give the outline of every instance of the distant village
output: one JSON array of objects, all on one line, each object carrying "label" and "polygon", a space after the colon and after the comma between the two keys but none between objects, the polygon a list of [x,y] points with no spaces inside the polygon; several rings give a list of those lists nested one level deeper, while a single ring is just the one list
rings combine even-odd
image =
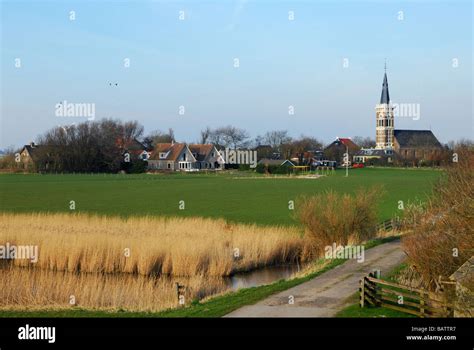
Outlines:
[{"label": "distant village", "polygon": [[[54,130],[44,137],[43,143],[37,145],[32,142],[15,153],[15,167],[26,170],[45,171],[129,171],[133,172],[156,171],[214,171],[232,168],[242,169],[255,168],[261,172],[290,172],[294,169],[312,170],[319,167],[328,167],[335,168],[340,166],[363,167],[369,165],[415,166],[437,166],[449,158],[446,148],[437,139],[431,130],[405,130],[395,129],[394,108],[390,101],[387,75],[385,71],[380,101],[375,107],[375,140],[360,138],[338,137],[328,145],[324,146],[316,138],[304,137],[295,140],[290,138],[286,131],[274,131],[256,139],[252,147],[248,147],[246,131],[229,126],[213,130],[209,128],[201,131],[201,143],[192,143],[175,142],[173,132],[157,134],[143,138],[135,121],[113,126],[113,121],[106,121],[100,125],[102,134],[115,135],[108,130],[120,130],[114,141],[95,150],[82,141],[75,141],[74,151],[66,151],[74,141],[68,141],[68,129]],[[96,132],[90,126],[81,131],[71,130],[78,139],[80,134]],[[228,155],[230,150],[240,150],[232,160]],[[82,149],[87,155],[87,159],[76,153]],[[104,168],[105,164],[109,164],[109,168]],[[98,147],[99,141],[94,146]]]}]

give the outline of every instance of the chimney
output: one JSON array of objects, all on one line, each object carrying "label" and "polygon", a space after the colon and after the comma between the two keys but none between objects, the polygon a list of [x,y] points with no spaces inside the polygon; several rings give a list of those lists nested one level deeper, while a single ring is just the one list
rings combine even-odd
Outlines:
[{"label": "chimney", "polygon": [[35,147],[35,144],[32,140],[30,143],[30,147],[33,148]]}]

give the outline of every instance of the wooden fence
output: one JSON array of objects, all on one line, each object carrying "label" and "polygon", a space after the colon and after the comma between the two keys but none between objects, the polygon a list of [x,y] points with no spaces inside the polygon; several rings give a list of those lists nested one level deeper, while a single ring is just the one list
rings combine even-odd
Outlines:
[{"label": "wooden fence", "polygon": [[398,284],[380,279],[380,271],[375,271],[360,279],[360,306],[365,307],[369,305],[376,307],[383,307],[421,317],[453,317],[453,306],[446,302],[446,299],[443,294],[435,293]]},{"label": "wooden fence", "polygon": [[400,228],[401,224],[401,221],[397,218],[392,219],[386,220],[381,223],[377,225],[376,230],[379,231],[387,231]]},{"label": "wooden fence", "polygon": [[182,285],[177,282],[175,283],[176,289],[176,293],[178,305],[182,306],[183,305],[185,304],[185,298],[186,286],[184,285]]}]

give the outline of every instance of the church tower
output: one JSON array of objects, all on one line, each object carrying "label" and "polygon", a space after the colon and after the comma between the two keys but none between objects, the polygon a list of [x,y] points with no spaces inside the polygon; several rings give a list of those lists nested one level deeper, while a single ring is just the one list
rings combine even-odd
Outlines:
[{"label": "church tower", "polygon": [[388,84],[386,71],[386,67],[383,82],[382,91],[380,103],[375,106],[376,114],[376,149],[393,149],[394,127],[394,117],[393,108],[390,103]]}]

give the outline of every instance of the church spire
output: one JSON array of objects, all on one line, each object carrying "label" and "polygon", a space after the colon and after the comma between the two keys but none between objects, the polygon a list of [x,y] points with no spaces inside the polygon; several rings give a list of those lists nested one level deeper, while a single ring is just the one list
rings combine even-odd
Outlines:
[{"label": "church spire", "polygon": [[383,82],[382,91],[380,102],[380,104],[389,104],[390,100],[389,94],[387,77],[386,70],[386,62],[385,64],[385,70]]}]

